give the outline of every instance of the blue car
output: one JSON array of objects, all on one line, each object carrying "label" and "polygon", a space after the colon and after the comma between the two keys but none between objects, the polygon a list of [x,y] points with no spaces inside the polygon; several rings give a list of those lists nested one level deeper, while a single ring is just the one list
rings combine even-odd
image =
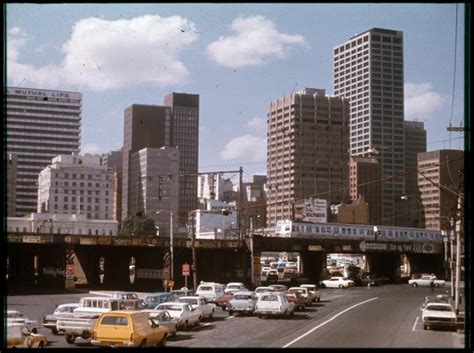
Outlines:
[{"label": "blue car", "polygon": [[155,292],[157,293],[152,293],[147,295],[142,299],[137,302],[137,305],[138,309],[153,309],[158,305],[165,302],[173,301],[174,299],[172,293],[168,292]]}]

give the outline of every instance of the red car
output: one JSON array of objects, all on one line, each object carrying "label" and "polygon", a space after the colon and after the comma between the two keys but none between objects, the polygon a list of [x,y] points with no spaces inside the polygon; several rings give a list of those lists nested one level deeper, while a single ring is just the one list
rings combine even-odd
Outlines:
[{"label": "red car", "polygon": [[233,298],[233,293],[231,292],[225,292],[224,295],[217,299],[217,306],[220,306],[223,310],[227,310],[227,302]]}]

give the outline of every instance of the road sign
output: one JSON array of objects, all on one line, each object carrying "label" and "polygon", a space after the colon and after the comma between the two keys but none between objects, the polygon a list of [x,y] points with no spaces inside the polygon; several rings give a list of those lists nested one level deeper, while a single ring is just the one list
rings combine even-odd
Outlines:
[{"label": "road sign", "polygon": [[189,276],[190,274],[190,268],[189,264],[186,263],[182,265],[182,275],[185,276]]}]

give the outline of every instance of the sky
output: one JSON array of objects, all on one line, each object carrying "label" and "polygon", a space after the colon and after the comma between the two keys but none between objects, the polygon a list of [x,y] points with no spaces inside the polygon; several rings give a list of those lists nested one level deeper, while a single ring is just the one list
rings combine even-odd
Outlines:
[{"label": "sky", "polygon": [[423,121],[427,132],[427,150],[450,149],[463,149],[463,133],[446,131],[449,125],[459,126],[464,124],[464,4],[459,3],[456,27],[456,4],[375,3],[339,4],[284,3],[206,4],[202,3],[146,4],[43,4],[11,3],[6,5],[7,86],[72,91],[83,93],[82,114],[81,153],[104,153],[122,148],[124,109],[133,104],[163,105],[164,96],[171,92],[200,94],[199,171],[233,171],[243,167],[245,179],[254,174],[266,174],[266,114],[269,103],[306,87],[325,89],[328,96],[333,94],[333,49],[355,35],[376,27],[402,31],[404,36],[405,119]]}]

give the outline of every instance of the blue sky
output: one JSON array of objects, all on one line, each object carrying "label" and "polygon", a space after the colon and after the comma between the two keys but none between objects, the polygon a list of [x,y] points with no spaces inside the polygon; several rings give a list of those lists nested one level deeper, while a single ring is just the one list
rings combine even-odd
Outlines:
[{"label": "blue sky", "polygon": [[306,87],[323,88],[329,95],[333,93],[332,70],[332,49],[356,34],[377,27],[404,31],[405,120],[424,121],[428,137],[428,150],[448,148],[463,149],[462,134],[445,130],[450,122],[456,127],[464,122],[464,4],[458,4],[457,53],[453,114],[451,120],[451,106],[453,90],[456,4],[251,4],[6,4],[7,53],[7,85],[12,86],[78,91],[83,94],[82,138],[82,153],[103,153],[120,148],[123,143],[123,110],[131,104],[162,104],[164,96],[172,91],[200,94],[200,171],[233,170],[243,165],[245,177],[255,174],[266,174],[266,109],[271,101]]}]

